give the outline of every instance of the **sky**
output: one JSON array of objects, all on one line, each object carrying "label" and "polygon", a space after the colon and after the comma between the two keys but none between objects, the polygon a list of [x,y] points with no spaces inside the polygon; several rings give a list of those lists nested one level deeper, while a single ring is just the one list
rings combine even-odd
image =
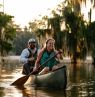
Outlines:
[{"label": "sky", "polygon": [[89,20],[88,16],[88,12],[90,12],[90,8],[93,9],[91,15],[91,20],[92,22],[95,21],[95,8],[93,8],[93,6],[91,4],[90,0],[88,0],[86,4],[86,8],[84,4],[83,6],[82,4],[81,11],[84,15],[84,19],[87,20]]},{"label": "sky", "polygon": [[[49,9],[54,9],[59,3],[60,5],[60,2],[64,1],[62,0],[4,0],[4,12],[9,14],[10,15],[14,16],[14,20],[16,24],[21,25],[21,27],[25,26],[26,25],[31,21],[41,16],[48,15],[49,15],[50,11]],[[3,0],[0,0],[0,3],[3,4]],[[3,8],[0,9],[3,11]]]},{"label": "sky", "polygon": [[[3,4],[3,1],[4,1],[4,12],[10,15],[14,16],[14,20],[16,24],[20,25],[20,27],[23,27],[28,25],[28,23],[35,19],[37,19],[42,16],[49,15],[50,15],[51,10],[55,8],[59,4],[63,1],[65,0],[62,0],[0,0],[0,4]],[[88,0],[87,4],[87,8],[83,7],[82,8],[82,12],[85,13],[85,19],[88,19],[88,12],[91,6],[90,2],[88,1],[90,0]],[[95,19],[95,10],[94,8],[92,15],[92,21],[94,21]],[[0,11],[3,11],[3,7],[2,8],[1,6]]]}]

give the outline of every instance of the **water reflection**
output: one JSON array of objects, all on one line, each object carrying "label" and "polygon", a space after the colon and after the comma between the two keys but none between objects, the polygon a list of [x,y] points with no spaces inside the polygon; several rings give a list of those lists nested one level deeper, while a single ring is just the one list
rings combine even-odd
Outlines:
[{"label": "water reflection", "polygon": [[66,95],[66,91],[62,90],[48,90],[44,88],[38,88],[36,94],[37,92],[37,96],[35,97],[46,97],[44,96],[49,97],[68,97]]},{"label": "water reflection", "polygon": [[29,83],[22,87],[20,87],[10,86],[10,84],[23,75],[21,74],[22,64],[18,61],[13,60],[15,61],[10,60],[12,61],[6,60],[8,61],[4,61],[1,65],[0,63],[0,97],[95,97],[95,66],[91,64],[66,64],[67,68],[67,73],[68,83],[66,91],[62,90],[48,90],[44,88],[36,88],[31,86],[31,82],[29,85]]},{"label": "water reflection", "polygon": [[69,74],[69,83],[71,83],[71,90],[68,92],[70,92],[68,97],[70,96],[71,97],[94,97],[95,95],[95,91],[94,93],[95,89],[95,75],[94,77],[95,73],[95,68],[90,64],[69,64],[71,65],[67,68],[70,68],[69,71],[70,69]]},{"label": "water reflection", "polygon": [[22,96],[20,97],[35,97],[35,93],[33,88],[32,90],[32,87],[28,86],[27,87],[23,86],[14,87],[17,89],[21,92]]},{"label": "water reflection", "polygon": [[[19,61],[11,60],[12,61],[5,60],[4,59],[2,63],[0,63],[0,97],[17,97],[17,96],[16,94],[15,96],[15,91],[17,91],[15,88],[11,86],[10,87],[10,83],[12,83],[14,79],[16,74],[19,75],[21,70],[20,69],[21,65],[20,65]],[[16,92],[18,94],[20,93]],[[20,97],[19,95],[18,97]]]},{"label": "water reflection", "polygon": [[56,90],[48,90],[44,88],[37,88],[29,86],[20,86],[18,87],[14,87],[16,88],[21,92],[22,96],[20,97],[66,97],[66,92],[63,90],[60,91]]}]

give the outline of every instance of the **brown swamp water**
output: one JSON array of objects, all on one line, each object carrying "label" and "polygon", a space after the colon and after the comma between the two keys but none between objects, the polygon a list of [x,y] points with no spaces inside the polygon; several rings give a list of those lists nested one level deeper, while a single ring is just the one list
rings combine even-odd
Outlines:
[{"label": "brown swamp water", "polygon": [[25,86],[23,87],[19,87],[11,86],[10,84],[22,76],[24,76],[21,73],[22,68],[22,64],[17,60],[15,60],[11,59],[11,60],[4,61],[3,63],[0,63],[0,97],[95,97],[95,66],[90,63],[86,64],[82,63],[83,64],[73,64],[69,63],[65,64],[67,67],[67,77],[68,83],[67,87],[65,91],[63,90],[48,90],[44,88],[44,89],[39,88],[35,88],[31,86],[32,85],[27,82]]}]

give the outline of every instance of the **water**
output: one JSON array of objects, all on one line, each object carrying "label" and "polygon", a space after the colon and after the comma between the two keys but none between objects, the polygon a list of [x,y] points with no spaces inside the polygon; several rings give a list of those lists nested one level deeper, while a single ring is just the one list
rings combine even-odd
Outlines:
[{"label": "water", "polygon": [[17,60],[14,60],[11,58],[10,62],[9,59],[3,63],[1,64],[0,62],[0,97],[95,97],[95,69],[94,65],[93,65],[90,63],[74,64],[68,63],[66,64],[67,68],[67,76],[68,84],[66,90],[67,91],[61,90],[48,90],[44,88],[36,88],[32,87],[30,83],[29,84],[29,79],[28,81],[25,85],[24,87],[19,87],[11,86],[10,84],[22,76],[24,76],[21,73],[22,68],[22,64]]}]

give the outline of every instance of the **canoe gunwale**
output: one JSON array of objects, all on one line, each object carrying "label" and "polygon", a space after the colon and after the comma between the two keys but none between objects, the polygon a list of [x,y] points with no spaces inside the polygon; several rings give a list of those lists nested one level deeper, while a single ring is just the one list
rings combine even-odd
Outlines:
[{"label": "canoe gunwale", "polygon": [[[40,75],[35,75],[34,82],[32,79],[32,81],[34,84],[35,85],[38,87],[52,88],[56,89],[54,88],[58,89],[56,88],[66,89],[67,81],[66,68],[65,64],[64,66],[62,66],[55,70],[46,74]],[[57,79],[57,77],[58,77],[58,78]]]},{"label": "canoe gunwale", "polygon": [[[66,68],[65,64],[64,66],[62,66],[50,72],[46,73],[46,74],[51,73],[63,68]],[[42,75],[36,74],[34,75],[36,76],[40,76]],[[44,75],[45,75],[45,74],[41,74]]]}]

